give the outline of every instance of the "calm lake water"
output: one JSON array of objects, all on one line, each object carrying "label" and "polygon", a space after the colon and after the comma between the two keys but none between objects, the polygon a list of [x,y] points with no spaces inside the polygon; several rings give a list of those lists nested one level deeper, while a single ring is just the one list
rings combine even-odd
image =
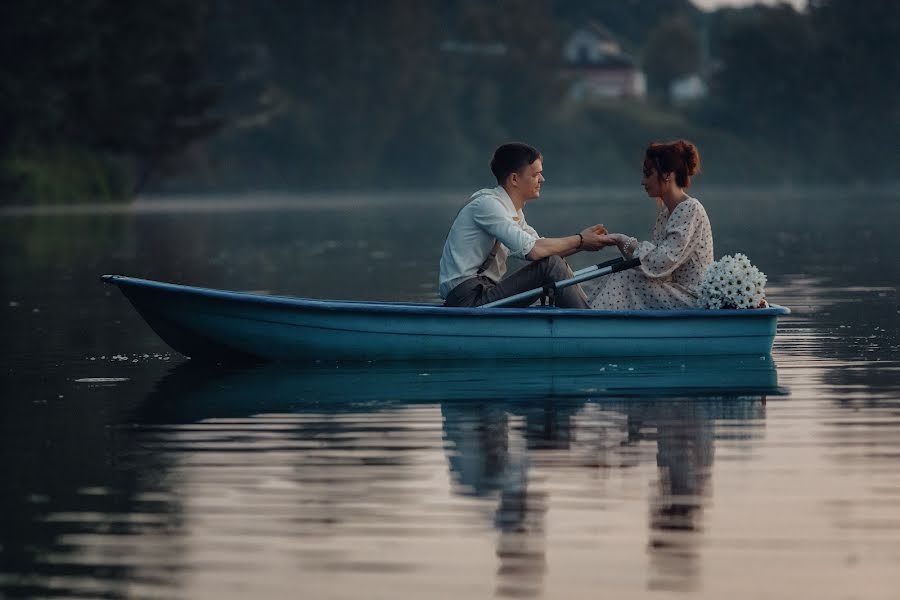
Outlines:
[{"label": "calm lake water", "polygon": [[[555,363],[268,366],[230,371],[191,364],[162,344],[116,289],[99,283],[100,274],[113,273],[214,287],[326,298],[434,301],[439,256],[447,226],[470,190],[416,195],[248,195],[231,197],[143,199],[132,207],[32,211],[0,209],[0,387],[1,392],[0,597],[13,598],[619,598],[900,598],[900,262],[900,204],[897,192],[698,189],[713,223],[717,257],[742,250],[769,276],[768,297],[794,311],[781,321],[772,355],[720,360],[653,359]],[[654,205],[635,190],[554,190],[548,185],[544,197],[527,208],[529,220],[544,235],[566,235],[595,222],[642,237],[653,223]],[[614,256],[609,250],[573,261],[575,268]]]}]

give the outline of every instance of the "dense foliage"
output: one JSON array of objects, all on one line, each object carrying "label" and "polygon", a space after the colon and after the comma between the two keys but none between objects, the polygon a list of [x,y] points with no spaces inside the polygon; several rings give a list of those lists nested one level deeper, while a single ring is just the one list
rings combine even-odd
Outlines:
[{"label": "dense foliage", "polygon": [[[701,144],[708,178],[744,182],[894,181],[900,98],[900,68],[892,44],[900,35],[898,8],[892,0],[814,0],[804,12],[783,4],[702,13],[686,0],[625,0],[613,3],[566,0],[440,0],[294,0],[162,0],[140,4],[98,0],[47,2],[11,0],[0,5],[0,44],[6,58],[0,66],[0,184],[5,200],[63,201],[125,196],[149,177],[181,168],[179,184],[205,187],[380,186],[444,185],[484,178],[486,157],[497,143],[516,137],[542,147],[556,183],[624,182],[636,178],[635,164],[646,142],[686,135]],[[568,97],[562,46],[573,29],[590,22],[601,23],[618,37],[624,49],[643,62],[651,94],[647,102],[621,101],[574,102]],[[711,90],[705,101],[687,106],[670,106],[666,90],[674,78],[697,71],[705,75]]]},{"label": "dense foliage", "polygon": [[5,58],[0,65],[0,175],[3,187],[46,202],[125,197],[142,179],[192,140],[206,136],[216,129],[217,121],[209,112],[217,97],[217,89],[206,79],[202,38],[206,9],[204,2],[177,0],[158,0],[152,3],[132,3],[104,0],[41,2],[10,0],[0,4],[0,51]]},{"label": "dense foliage", "polygon": [[900,55],[891,49],[900,35],[900,5],[890,0],[813,0],[807,12],[797,13],[787,5],[721,13],[715,29],[718,33],[714,52],[721,66],[712,79],[713,88],[700,119],[720,129],[731,131],[746,139],[768,145],[769,162],[784,179],[796,181],[843,182],[898,180],[896,140],[900,131]]}]

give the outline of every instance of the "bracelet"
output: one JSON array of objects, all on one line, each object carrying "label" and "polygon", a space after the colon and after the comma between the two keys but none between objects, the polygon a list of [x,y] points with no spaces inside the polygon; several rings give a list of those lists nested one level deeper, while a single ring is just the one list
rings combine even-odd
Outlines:
[{"label": "bracelet", "polygon": [[584,240],[583,235],[580,233],[576,234],[579,236],[579,242],[575,249],[577,250],[581,248],[583,244]]},{"label": "bracelet", "polygon": [[634,238],[629,237],[624,245],[623,244],[622,251],[623,255],[627,255],[632,245],[638,241]]}]

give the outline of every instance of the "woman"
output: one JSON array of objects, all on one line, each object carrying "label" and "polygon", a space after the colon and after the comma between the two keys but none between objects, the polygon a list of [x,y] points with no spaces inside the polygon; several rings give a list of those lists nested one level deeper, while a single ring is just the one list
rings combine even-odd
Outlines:
[{"label": "woman", "polygon": [[644,155],[642,184],[648,196],[657,199],[658,215],[650,240],[642,241],[620,233],[606,235],[608,245],[616,245],[625,258],[639,257],[642,263],[639,267],[604,277],[588,299],[592,309],[665,309],[694,307],[696,302],[695,290],[708,266],[713,262],[713,241],[709,219],[701,203],[687,194],[685,190],[700,167],[699,153],[694,145],[682,139],[668,144],[651,144]]}]

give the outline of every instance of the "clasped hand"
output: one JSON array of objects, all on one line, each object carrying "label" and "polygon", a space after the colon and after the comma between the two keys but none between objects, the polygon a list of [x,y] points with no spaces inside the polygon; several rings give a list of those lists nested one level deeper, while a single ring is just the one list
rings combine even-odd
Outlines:
[{"label": "clasped hand", "polygon": [[595,251],[605,247],[617,244],[616,240],[612,237],[617,234],[609,234],[607,229],[603,224],[598,224],[587,228],[582,231],[581,235],[583,239],[582,250]]}]

